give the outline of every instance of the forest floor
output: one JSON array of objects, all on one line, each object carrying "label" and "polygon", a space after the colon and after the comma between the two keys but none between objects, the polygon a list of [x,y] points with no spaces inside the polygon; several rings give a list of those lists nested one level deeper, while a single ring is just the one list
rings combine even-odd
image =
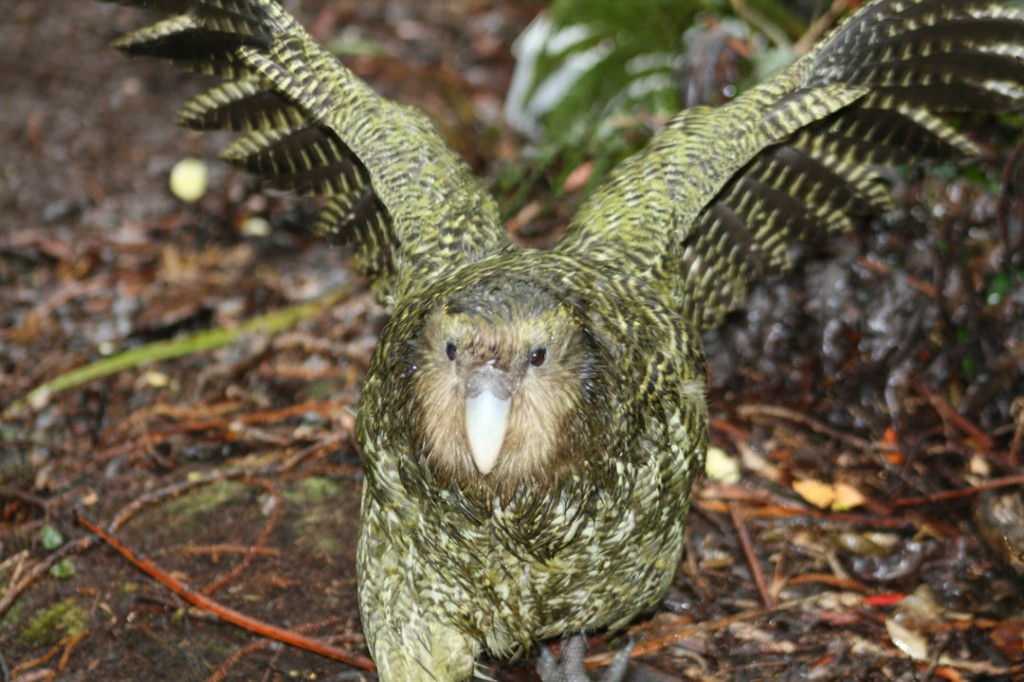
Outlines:
[{"label": "forest floor", "polygon": [[[0,680],[351,680],[349,666],[293,647],[273,644],[188,604],[75,522],[79,514],[109,531],[194,591],[262,621],[316,636],[356,655],[365,655],[356,599],[354,560],[362,468],[352,433],[361,382],[386,312],[375,303],[342,250],[324,246],[311,233],[312,203],[274,192],[214,159],[226,135],[198,135],[172,126],[176,110],[203,83],[164,64],[129,60],[107,46],[115,37],[144,23],[146,13],[100,2],[46,3],[2,1],[6,19],[0,26],[0,134],[4,152],[0,199]],[[755,288],[748,308],[705,337],[711,375],[712,475],[698,482],[684,563],[663,603],[630,626],[636,680],[1024,680],[1024,415],[1024,287],[1020,190],[999,187],[1005,164],[1019,179],[1024,163],[1007,161],[1020,135],[985,120],[974,133],[992,157],[968,172],[911,173],[897,183],[892,214],[805,256],[795,275]],[[288,5],[321,42],[343,37],[377,48],[345,62],[384,95],[424,108],[455,147],[488,179],[522,160],[523,142],[501,122],[502,103],[514,63],[509,47],[543,3],[306,0]],[[209,192],[194,205],[177,200],[167,190],[168,171],[184,155],[208,160]],[[132,359],[131,352],[149,359],[75,385],[33,390],[101,359]],[[516,207],[516,225],[539,212],[546,224],[564,222],[581,197],[571,191],[536,212]],[[514,663],[483,662],[497,680],[534,680],[533,657]],[[591,640],[594,664],[625,640],[601,635]],[[267,233],[249,230],[255,215],[271,221]]]}]

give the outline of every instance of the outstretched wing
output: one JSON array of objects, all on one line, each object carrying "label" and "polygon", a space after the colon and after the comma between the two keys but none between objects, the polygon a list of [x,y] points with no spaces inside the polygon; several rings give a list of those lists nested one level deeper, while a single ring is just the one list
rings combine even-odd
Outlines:
[{"label": "outstretched wing", "polygon": [[224,82],[185,104],[178,121],[191,128],[240,130],[243,134],[222,153],[226,159],[296,191],[323,195],[327,199],[318,217],[317,231],[335,240],[353,243],[360,271],[374,279],[375,292],[385,303],[394,303],[451,270],[507,246],[510,242],[495,203],[462,159],[447,146],[423,112],[381,98],[316,43],[275,0],[117,0],[123,4],[137,4],[176,15],[123,37],[115,45],[129,53],[168,59],[185,68],[219,76]]},{"label": "outstretched wing", "polygon": [[681,312],[702,329],[713,326],[745,300],[748,282],[788,266],[787,250],[793,239],[816,240],[848,228],[857,215],[876,212],[889,204],[888,190],[874,167],[977,155],[978,148],[941,118],[943,114],[960,111],[1004,111],[1024,107],[1024,11],[989,0],[873,0],[810,53],[789,68],[719,109],[698,108],[682,111],[653,138],[648,148],[624,162],[582,206],[558,248],[619,264],[643,276],[677,302]]}]

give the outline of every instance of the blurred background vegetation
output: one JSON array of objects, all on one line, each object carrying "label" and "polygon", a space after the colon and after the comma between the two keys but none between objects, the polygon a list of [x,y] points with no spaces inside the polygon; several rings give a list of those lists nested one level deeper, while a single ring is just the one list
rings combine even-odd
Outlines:
[{"label": "blurred background vegetation", "polygon": [[624,3],[613,0],[555,0],[524,30],[513,47],[516,65],[505,108],[507,121],[529,140],[521,163],[506,164],[498,170],[495,188],[513,230],[525,227],[524,239],[564,221],[565,214],[554,206],[564,194],[585,193],[615,164],[641,147],[672,113],[684,107],[720,104],[794,60],[840,17],[861,4],[854,0],[640,0]]}]

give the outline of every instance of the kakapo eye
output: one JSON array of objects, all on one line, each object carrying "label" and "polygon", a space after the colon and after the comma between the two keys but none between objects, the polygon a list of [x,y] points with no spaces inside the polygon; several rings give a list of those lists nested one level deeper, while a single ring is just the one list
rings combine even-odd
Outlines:
[{"label": "kakapo eye", "polygon": [[534,348],[530,353],[530,364],[535,367],[543,365],[546,359],[546,348],[542,347]]},{"label": "kakapo eye", "polygon": [[449,341],[446,345],[446,355],[450,361],[455,361],[457,354],[457,347],[453,342]]}]

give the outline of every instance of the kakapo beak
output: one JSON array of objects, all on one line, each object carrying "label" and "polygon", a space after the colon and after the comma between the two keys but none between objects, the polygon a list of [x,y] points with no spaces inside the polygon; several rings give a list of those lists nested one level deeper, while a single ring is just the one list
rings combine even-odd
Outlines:
[{"label": "kakapo beak", "polygon": [[502,447],[507,429],[511,402],[511,395],[504,398],[499,397],[489,388],[483,388],[475,396],[467,397],[465,405],[465,424],[472,458],[476,467],[481,474],[486,475],[493,469]]}]

